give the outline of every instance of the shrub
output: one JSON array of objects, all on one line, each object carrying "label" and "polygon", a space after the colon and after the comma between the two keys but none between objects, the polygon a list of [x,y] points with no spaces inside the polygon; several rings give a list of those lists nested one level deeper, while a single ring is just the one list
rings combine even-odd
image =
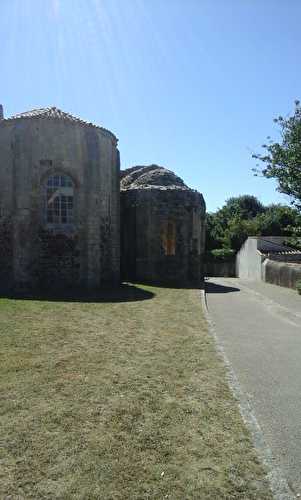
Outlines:
[{"label": "shrub", "polygon": [[301,280],[298,280],[296,284],[296,288],[298,293],[301,295]]},{"label": "shrub", "polygon": [[233,249],[227,248],[223,248],[219,249],[213,249],[209,254],[209,256],[210,260],[221,261],[227,261],[232,259],[235,254],[235,252]]}]

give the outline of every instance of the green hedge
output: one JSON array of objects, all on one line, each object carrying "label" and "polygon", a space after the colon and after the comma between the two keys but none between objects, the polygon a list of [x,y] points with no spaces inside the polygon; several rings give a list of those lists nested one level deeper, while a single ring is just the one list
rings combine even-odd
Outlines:
[{"label": "green hedge", "polygon": [[228,248],[224,248],[220,249],[214,249],[208,252],[207,255],[207,259],[210,261],[223,262],[227,261],[232,260],[235,254],[235,250]]}]

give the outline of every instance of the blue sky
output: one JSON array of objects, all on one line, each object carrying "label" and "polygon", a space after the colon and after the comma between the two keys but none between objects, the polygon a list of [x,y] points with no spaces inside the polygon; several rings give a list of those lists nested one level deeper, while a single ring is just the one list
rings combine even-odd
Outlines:
[{"label": "blue sky", "polygon": [[55,106],[110,129],[119,137],[122,168],[138,164],[157,163],[173,170],[190,185],[204,194],[208,210],[213,211],[231,196],[248,193],[257,196],[263,203],[288,202],[287,198],[275,191],[276,185],[273,181],[254,177],[251,170],[256,165],[250,154],[259,150],[267,135],[278,136],[272,119],[280,114],[285,115],[292,111],[294,100],[301,97],[300,75],[301,34],[300,30],[301,0],[161,0],[0,0],[0,98],[7,116],[38,107]]}]

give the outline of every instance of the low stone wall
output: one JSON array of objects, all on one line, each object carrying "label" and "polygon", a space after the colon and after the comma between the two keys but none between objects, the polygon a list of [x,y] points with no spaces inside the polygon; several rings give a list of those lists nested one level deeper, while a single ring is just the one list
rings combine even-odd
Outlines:
[{"label": "low stone wall", "polygon": [[292,263],[275,261],[275,260],[266,259],[263,264],[263,280],[269,283],[285,287],[296,289],[296,284],[298,280],[301,280],[301,263]]},{"label": "low stone wall", "polygon": [[230,260],[232,261],[220,262],[206,262],[205,264],[204,275],[208,277],[234,277],[236,276],[235,269],[235,260]]}]

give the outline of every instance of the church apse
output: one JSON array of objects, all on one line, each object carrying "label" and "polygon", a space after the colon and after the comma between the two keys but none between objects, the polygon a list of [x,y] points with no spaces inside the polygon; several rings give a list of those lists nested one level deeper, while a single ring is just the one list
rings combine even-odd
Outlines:
[{"label": "church apse", "polygon": [[205,204],[201,194],[187,187],[182,180],[169,170],[155,165],[143,167],[135,167],[121,172],[121,261],[122,277],[127,280],[143,281],[188,286],[199,286],[202,278],[202,272],[204,245],[204,234]]},{"label": "church apse", "polygon": [[33,288],[63,288],[77,287],[90,289],[120,283],[119,197],[119,157],[116,138],[110,131],[75,117],[56,108],[42,108],[0,120],[0,241],[5,239],[0,256],[0,288],[27,290]]},{"label": "church apse", "polygon": [[183,180],[167,169],[154,165],[132,168],[120,172],[120,160],[116,137],[110,131],[52,107],[38,109],[5,118],[0,107],[0,289],[25,291],[36,288],[53,288],[57,290],[68,288],[96,289],[105,286],[118,286],[122,280],[158,282],[183,286],[199,286],[202,276],[205,218],[205,204],[202,195],[186,186]]}]

